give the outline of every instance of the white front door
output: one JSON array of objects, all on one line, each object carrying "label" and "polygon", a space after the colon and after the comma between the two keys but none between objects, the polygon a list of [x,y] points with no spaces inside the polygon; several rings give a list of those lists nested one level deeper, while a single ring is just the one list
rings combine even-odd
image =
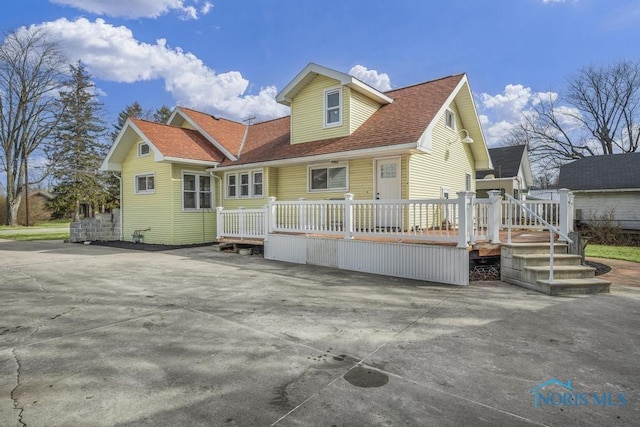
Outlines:
[{"label": "white front door", "polygon": [[[375,162],[376,166],[375,191],[376,199],[383,201],[388,201],[401,199],[401,158],[387,158],[385,159],[377,159]],[[381,205],[376,210],[376,227],[394,228],[400,225],[401,215],[400,206],[396,207],[388,205]]]}]

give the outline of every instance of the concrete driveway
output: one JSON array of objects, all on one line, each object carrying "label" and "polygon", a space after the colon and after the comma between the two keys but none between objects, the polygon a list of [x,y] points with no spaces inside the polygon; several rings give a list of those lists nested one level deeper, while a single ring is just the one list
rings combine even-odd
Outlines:
[{"label": "concrete driveway", "polygon": [[[0,241],[0,426],[58,426],[81,425],[162,426],[305,425],[340,426],[379,425],[640,425],[640,288],[612,286],[612,294],[570,298],[551,297],[497,282],[480,282],[464,288],[266,261],[259,257],[214,252],[209,246],[161,252],[144,252],[76,244]],[[552,379],[537,395],[530,390]]]}]

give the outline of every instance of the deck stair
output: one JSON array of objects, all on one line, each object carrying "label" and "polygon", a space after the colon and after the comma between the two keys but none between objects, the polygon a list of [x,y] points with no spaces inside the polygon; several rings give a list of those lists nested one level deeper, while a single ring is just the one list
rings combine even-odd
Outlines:
[{"label": "deck stair", "polygon": [[581,264],[581,256],[568,254],[568,244],[560,242],[554,242],[553,281],[549,280],[550,274],[550,243],[513,243],[501,245],[501,280],[516,285],[551,295],[568,295],[589,294],[609,292],[611,282],[595,278],[595,269]]}]

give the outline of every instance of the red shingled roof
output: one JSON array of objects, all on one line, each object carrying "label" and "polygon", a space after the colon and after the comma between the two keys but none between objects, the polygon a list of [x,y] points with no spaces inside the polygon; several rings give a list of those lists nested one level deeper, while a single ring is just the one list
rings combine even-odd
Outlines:
[{"label": "red shingled roof", "polygon": [[257,124],[250,126],[240,159],[236,161],[225,160],[220,166],[228,166],[336,153],[347,151],[405,144],[417,142],[420,137],[464,75],[460,74],[387,92],[385,94],[394,99],[393,103],[383,106],[352,134],[348,136],[290,145],[290,118],[286,117]]},{"label": "red shingled roof", "polygon": [[233,121],[222,118],[215,117],[211,115],[193,110],[183,107],[179,107],[181,111],[191,119],[207,133],[217,141],[234,156],[237,157],[242,145],[246,129],[246,125]]},{"label": "red shingled roof", "polygon": [[198,131],[141,120],[142,119],[130,118],[133,123],[165,157],[171,157],[210,162],[221,162],[225,156],[202,135]]},{"label": "red shingled roof", "polygon": [[428,82],[386,92],[385,94],[393,99],[392,103],[381,107],[363,124],[349,136],[290,145],[290,116],[251,125],[247,129],[246,125],[226,119],[216,118],[210,115],[186,108],[180,107],[180,110],[236,157],[240,157],[237,161],[233,161],[224,156],[216,147],[197,131],[135,119],[132,120],[164,156],[196,160],[220,162],[222,166],[241,165],[269,161],[289,159],[406,144],[416,143],[429,124],[434,120],[436,115],[464,75],[460,74]]}]

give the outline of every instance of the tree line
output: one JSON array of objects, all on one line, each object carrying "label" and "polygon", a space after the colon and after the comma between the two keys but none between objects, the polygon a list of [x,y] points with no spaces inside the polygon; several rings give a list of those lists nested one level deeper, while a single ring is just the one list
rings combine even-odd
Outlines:
[{"label": "tree line", "polygon": [[[165,123],[172,112],[165,105],[154,111],[145,111],[136,101],[119,113],[116,123],[109,129],[103,118],[104,112],[90,76],[81,62],[68,64],[61,50],[44,30],[22,30],[7,34],[0,48],[0,166],[6,175],[6,203],[0,209],[6,209],[5,223],[17,226],[19,210],[29,186],[38,185],[48,178],[53,178],[55,198],[49,202],[49,207],[56,216],[70,215],[76,221],[82,214],[91,216],[95,212],[117,207],[119,200],[119,180],[112,174],[101,173],[98,168],[128,117],[135,117]],[[29,165],[36,158],[37,165]]]}]

